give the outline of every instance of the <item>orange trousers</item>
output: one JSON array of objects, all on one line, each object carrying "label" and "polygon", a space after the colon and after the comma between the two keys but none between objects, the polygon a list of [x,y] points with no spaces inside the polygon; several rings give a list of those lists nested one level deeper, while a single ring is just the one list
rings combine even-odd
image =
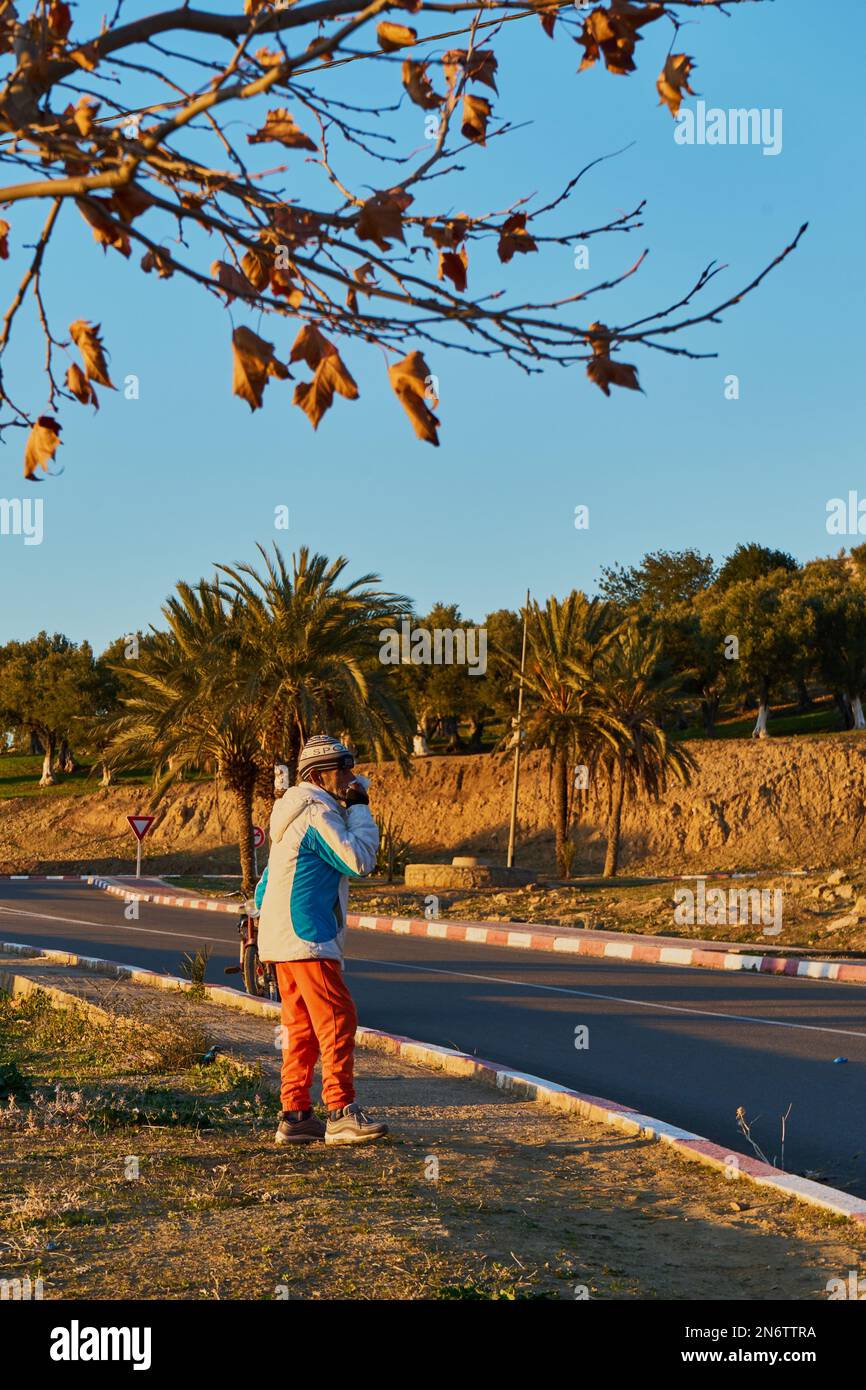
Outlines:
[{"label": "orange trousers", "polygon": [[282,1050],[281,1097],[283,1110],[306,1110],[311,1108],[310,1088],[318,1058],[322,1058],[322,1100],[329,1110],[341,1108],[355,1100],[353,1076],[354,1042],[357,1020],[355,1005],[344,980],[341,962],[334,959],[277,962],[275,966],[281,996]]}]

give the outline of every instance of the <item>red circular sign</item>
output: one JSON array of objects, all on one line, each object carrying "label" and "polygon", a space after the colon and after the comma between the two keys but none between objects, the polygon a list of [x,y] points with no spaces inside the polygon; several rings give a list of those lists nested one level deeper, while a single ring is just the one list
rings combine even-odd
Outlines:
[{"label": "red circular sign", "polygon": [[265,842],[265,832],[261,827],[255,826],[253,828],[253,845],[255,849],[261,848]]}]

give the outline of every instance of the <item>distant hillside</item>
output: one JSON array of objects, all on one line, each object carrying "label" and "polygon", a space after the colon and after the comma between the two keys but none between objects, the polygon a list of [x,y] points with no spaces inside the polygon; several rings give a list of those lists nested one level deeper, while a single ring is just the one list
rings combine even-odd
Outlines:
[{"label": "distant hillside", "polygon": [[[861,859],[866,848],[866,735],[853,733],[830,738],[702,741],[690,744],[700,767],[691,788],[673,787],[657,806],[643,801],[628,806],[624,818],[622,869],[676,873],[721,868],[831,866]],[[408,780],[391,764],[365,767],[373,779],[373,809],[391,813],[413,844],[413,859],[446,859],[456,853],[471,853],[505,862],[512,763],[493,755],[415,759]],[[40,795],[0,800],[0,872],[128,871],[134,859],[134,840],[124,817],[147,807],[146,789],[119,787],[95,790],[91,795]],[[162,872],[238,867],[233,814],[228,796],[212,782],[182,785],[166,797],[145,847],[147,868]],[[525,757],[519,803],[518,862],[551,871],[554,864],[549,826],[547,765],[540,754]],[[575,872],[597,872],[602,863],[605,789],[601,788],[581,826]],[[258,820],[267,824],[267,808],[259,807]]]}]

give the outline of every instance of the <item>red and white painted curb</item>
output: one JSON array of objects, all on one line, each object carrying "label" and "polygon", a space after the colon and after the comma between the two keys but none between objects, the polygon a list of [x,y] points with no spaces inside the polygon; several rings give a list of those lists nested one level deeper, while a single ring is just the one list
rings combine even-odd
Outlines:
[{"label": "red and white painted curb", "polygon": [[[499,922],[467,922],[402,918],[348,913],[346,920],[350,928],[517,949],[659,965],[746,972],[859,984],[866,984],[866,963],[805,959],[711,948],[705,944],[693,946],[656,943],[632,934],[573,929],[566,933],[554,926],[528,925],[526,929],[516,929]],[[36,880],[42,881],[77,880],[119,897],[175,908],[239,915],[244,903],[134,888],[135,879],[127,884],[93,875],[10,875],[11,881]]]},{"label": "red and white painted curb", "polygon": [[88,877],[86,875],[76,874],[42,875],[44,874],[11,874],[9,875],[0,875],[0,881],[8,881],[12,882],[19,881],[75,881],[80,882]]},{"label": "red and white painted curb", "polygon": [[[580,1092],[548,1080],[514,1070],[470,1054],[359,1025],[355,1038],[358,1046],[400,1057],[408,1062],[475,1081],[552,1108],[613,1127],[629,1135],[652,1139],[669,1145],[676,1155],[722,1171],[731,1181],[743,1179],[866,1226],[866,1199],[786,1172],[747,1155],[727,1149],[699,1135],[643,1114],[631,1107]],[[0,942],[0,954],[43,959],[166,990],[189,990],[194,988],[188,980],[106,960],[14,942]],[[203,986],[207,1000],[261,1017],[280,1018],[280,1005],[221,986]]]},{"label": "red and white painted curb", "polygon": [[81,879],[90,886],[96,887],[112,895],[122,897],[127,901],[133,900],[153,903],[157,905],[203,911],[227,913],[237,918],[245,908],[245,903],[241,900],[229,902],[213,898],[201,898],[190,895],[167,894],[133,887],[136,880],[130,880],[129,885],[121,884],[115,879],[107,879],[85,875]]},{"label": "red and white painted curb", "polygon": [[658,944],[624,933],[612,934],[574,928],[567,936],[556,928],[527,925],[527,929],[513,929],[508,924],[432,921],[351,914],[347,915],[347,925],[364,929],[528,950],[570,954],[643,963],[792,976],[852,983],[866,983],[866,963],[836,962],[740,952],[698,946]]}]

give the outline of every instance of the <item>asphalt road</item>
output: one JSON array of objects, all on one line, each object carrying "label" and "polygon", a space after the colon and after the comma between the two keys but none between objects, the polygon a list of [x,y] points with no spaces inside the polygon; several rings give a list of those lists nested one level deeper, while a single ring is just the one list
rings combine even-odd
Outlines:
[{"label": "asphalt road", "polygon": [[[737,1152],[750,1151],[735,1119],[742,1105],[756,1139],[769,1159],[780,1161],[781,1116],[790,1108],[783,1166],[866,1197],[866,987],[735,973],[553,957],[491,947],[349,930],[347,972],[363,1024],[462,1050],[621,1103],[701,1134]],[[123,900],[81,884],[0,882],[0,939],[77,951],[178,974],[182,953],[208,943],[212,949],[208,980],[233,985],[222,968],[238,959],[233,917],[139,904],[139,920],[125,920]],[[588,1048],[574,1047],[577,1027],[588,1028]]]}]

